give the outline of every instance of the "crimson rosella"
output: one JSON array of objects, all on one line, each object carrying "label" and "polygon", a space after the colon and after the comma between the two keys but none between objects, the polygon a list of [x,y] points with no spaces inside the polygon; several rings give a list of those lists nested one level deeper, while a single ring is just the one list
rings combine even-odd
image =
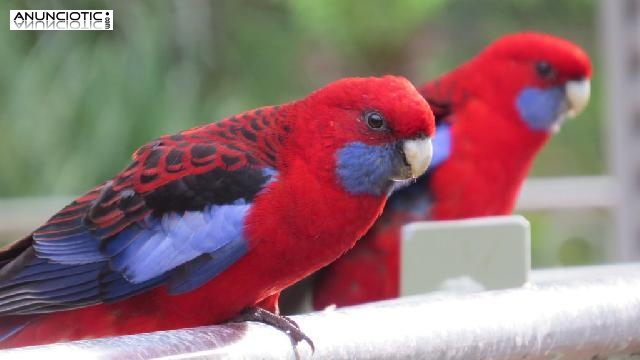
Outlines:
[{"label": "crimson rosella", "polygon": [[[431,140],[435,128],[433,115],[426,102],[409,81],[400,77],[389,76],[381,78],[350,78],[337,81],[300,100],[283,105],[260,108],[152,141],[136,151],[129,167],[64,208],[34,232],[0,251],[0,347],[11,347],[220,323],[238,317],[247,319],[245,309],[256,317],[286,320],[272,325],[293,323],[277,315],[279,291],[336,259],[361,237],[381,213],[391,187],[398,181],[415,178],[425,172],[431,157]],[[295,343],[307,338],[301,332]]]},{"label": "crimson rosella", "polygon": [[319,273],[313,284],[313,303],[317,310],[332,304],[343,306],[396,297],[399,293],[400,227],[410,221],[454,219],[494,215],[504,215],[512,212],[520,188],[536,155],[554,132],[558,131],[565,118],[577,115],[587,104],[590,92],[591,65],[587,54],[572,42],[549,35],[536,33],[517,33],[500,38],[471,60],[450,72],[422,86],[419,90],[429,103],[436,117],[437,130],[434,139],[434,157],[430,170],[413,184],[394,193],[389,200],[381,217],[364,238],[346,255]]}]

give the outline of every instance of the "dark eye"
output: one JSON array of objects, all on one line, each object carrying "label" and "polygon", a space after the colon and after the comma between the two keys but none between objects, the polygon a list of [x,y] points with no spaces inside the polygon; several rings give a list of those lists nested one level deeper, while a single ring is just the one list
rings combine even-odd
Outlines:
[{"label": "dark eye", "polygon": [[539,75],[543,78],[546,79],[552,78],[555,74],[555,72],[553,68],[548,62],[544,61],[540,61],[536,63],[536,70]]},{"label": "dark eye", "polygon": [[381,113],[374,111],[372,111],[370,112],[365,113],[364,117],[366,121],[368,126],[372,129],[378,130],[383,129],[387,126],[385,126],[385,120]]}]

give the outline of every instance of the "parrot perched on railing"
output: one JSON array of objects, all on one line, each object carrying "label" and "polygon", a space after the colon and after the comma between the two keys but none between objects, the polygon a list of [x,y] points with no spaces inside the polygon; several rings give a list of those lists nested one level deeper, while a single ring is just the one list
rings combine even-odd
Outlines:
[{"label": "parrot perched on railing", "polygon": [[249,320],[260,319],[290,333],[293,341],[309,340],[294,322],[278,315],[278,297],[281,290],[338,258],[363,235],[379,215],[394,184],[420,176],[430,162],[434,119],[427,103],[407,79],[389,76],[380,78],[348,78],[334,82],[303,99],[279,106],[264,107],[152,141],[134,152],[132,163],[122,172],[75,200],[23,239],[0,250],[0,347],[12,347],[214,324],[238,318]]},{"label": "parrot perched on railing", "polygon": [[352,250],[318,274],[313,281],[313,308],[322,309],[333,304],[343,306],[395,297],[399,296],[400,228],[411,221],[456,219],[484,216],[510,214],[514,207],[518,193],[536,155],[553,134],[558,131],[566,118],[575,116],[583,110],[589,100],[591,68],[589,57],[581,48],[566,40],[546,34],[529,32],[502,36],[475,57],[452,71],[422,86],[419,90],[429,103],[436,117],[436,135],[434,139],[434,158],[429,171],[414,183],[396,192],[391,196],[381,217],[367,234]]}]

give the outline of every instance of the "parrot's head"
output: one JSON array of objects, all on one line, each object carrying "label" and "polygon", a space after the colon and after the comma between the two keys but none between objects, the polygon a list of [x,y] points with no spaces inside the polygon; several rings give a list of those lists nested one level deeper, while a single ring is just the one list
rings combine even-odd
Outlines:
[{"label": "parrot's head", "polygon": [[387,195],[395,181],[414,179],[425,172],[432,157],[431,139],[435,130],[434,117],[427,103],[410,82],[402,77],[387,76],[379,78],[348,78],[336,81],[318,90],[299,102],[300,115],[291,133],[297,132],[296,139],[303,139],[305,145],[298,147],[306,161],[316,161],[314,168],[322,167],[330,172],[329,177],[350,194]]},{"label": "parrot's head", "polygon": [[591,63],[587,54],[578,46],[564,39],[541,33],[528,32],[504,36],[487,47],[475,60],[486,74],[491,74],[491,96],[503,97],[510,104],[509,109],[517,112],[520,118],[532,131],[557,132],[566,118],[575,116],[583,110],[588,102],[590,94]]}]

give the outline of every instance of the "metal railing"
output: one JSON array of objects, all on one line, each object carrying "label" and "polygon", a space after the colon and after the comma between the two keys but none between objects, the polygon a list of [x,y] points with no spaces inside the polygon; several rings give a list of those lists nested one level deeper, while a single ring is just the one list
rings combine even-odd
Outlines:
[{"label": "metal railing", "polygon": [[[443,359],[581,359],[640,358],[640,264],[586,268],[571,270],[546,270],[533,272],[534,283],[521,288],[461,295],[439,294],[406,298],[329,311],[320,312],[292,317],[313,340],[317,349],[313,355],[307,343],[300,343],[295,351],[285,334],[266,325],[254,323],[231,324],[75,342],[10,350],[0,352],[0,359],[36,359],[60,355],[67,359],[147,359],[151,358],[182,359],[256,358],[267,359],[307,358],[320,359],[393,359],[408,358]],[[571,274],[567,280],[562,274]]]}]

